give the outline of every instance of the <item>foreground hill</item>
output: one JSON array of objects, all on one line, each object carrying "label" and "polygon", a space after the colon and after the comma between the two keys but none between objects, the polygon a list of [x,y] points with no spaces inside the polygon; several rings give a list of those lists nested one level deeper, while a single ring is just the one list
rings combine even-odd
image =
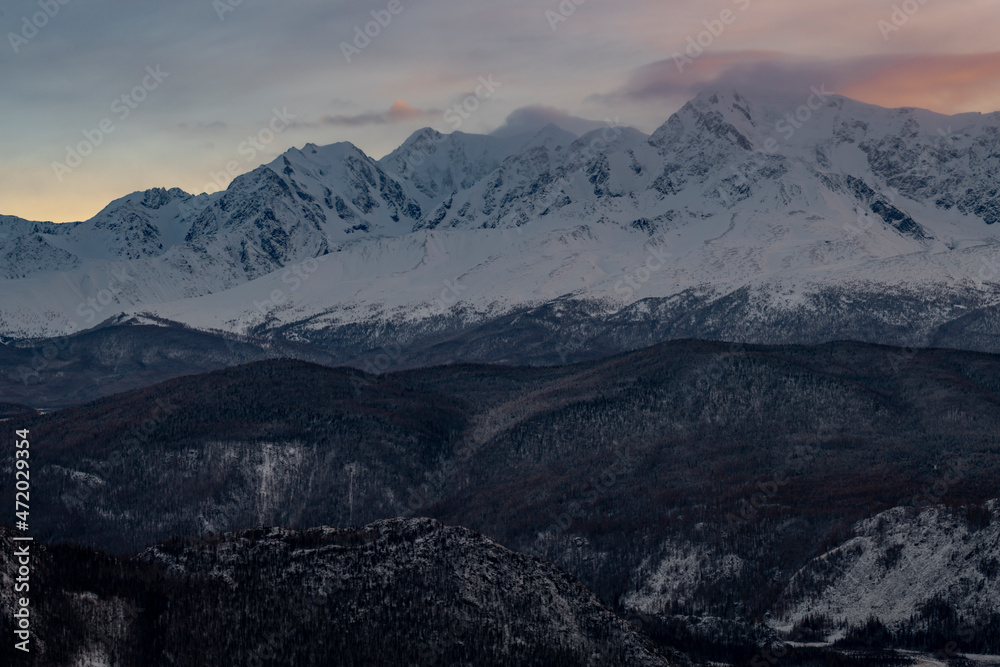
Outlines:
[{"label": "foreground hill", "polygon": [[[662,654],[604,606],[574,578],[538,559],[514,553],[469,530],[445,527],[431,520],[392,520],[352,529],[319,528],[306,531],[265,529],[215,536],[202,540],[174,540],[151,548],[137,557],[121,561],[80,547],[35,545],[34,581],[40,590],[33,598],[34,652],[27,662],[6,641],[0,652],[6,664],[65,665],[417,665],[612,665],[649,667],[682,664],[680,654]],[[0,580],[9,585],[15,568],[10,532],[0,530]],[[12,611],[6,585],[0,603],[5,634],[10,637]]]}]

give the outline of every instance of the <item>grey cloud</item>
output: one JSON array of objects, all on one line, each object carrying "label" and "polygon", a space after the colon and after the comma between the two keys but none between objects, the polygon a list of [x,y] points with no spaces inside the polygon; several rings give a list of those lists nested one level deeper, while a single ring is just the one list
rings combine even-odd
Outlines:
[{"label": "grey cloud", "polygon": [[540,105],[532,105],[517,109],[510,113],[503,124],[491,133],[495,136],[506,137],[537,132],[551,123],[563,129],[578,135],[607,126],[605,122],[592,120],[574,116],[563,110],[548,106]]},{"label": "grey cloud", "polygon": [[823,85],[833,90],[842,90],[862,82],[888,78],[913,69],[946,66],[950,60],[957,69],[967,63],[959,57],[944,55],[912,54],[888,54],[820,61],[794,57],[786,54],[764,51],[743,51],[706,54],[692,62],[666,59],[638,68],[629,75],[625,84],[609,95],[596,95],[589,99],[607,102],[625,100],[642,102],[662,98],[688,98],[707,88],[731,88],[761,91],[790,92],[800,91],[815,85]]}]

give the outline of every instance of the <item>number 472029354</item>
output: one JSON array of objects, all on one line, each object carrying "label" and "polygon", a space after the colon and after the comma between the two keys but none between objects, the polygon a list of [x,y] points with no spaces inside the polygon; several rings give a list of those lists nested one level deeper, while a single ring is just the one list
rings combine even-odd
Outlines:
[{"label": "number 472029354", "polygon": [[16,442],[15,467],[16,486],[15,513],[18,520],[18,527],[22,530],[27,530],[29,511],[29,494],[30,488],[29,465],[29,452],[30,446],[28,438],[29,430],[17,430],[16,434],[18,439]]}]

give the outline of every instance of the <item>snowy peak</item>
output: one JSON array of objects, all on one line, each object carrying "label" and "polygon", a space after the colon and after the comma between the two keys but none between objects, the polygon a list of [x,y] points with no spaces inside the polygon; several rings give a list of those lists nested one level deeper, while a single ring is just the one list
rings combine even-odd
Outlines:
[{"label": "snowy peak", "polygon": [[812,86],[801,91],[775,91],[748,93],[730,89],[706,90],[690,101],[653,134],[651,140],[657,147],[678,142],[685,134],[727,140],[743,149],[800,157],[800,153],[832,140],[851,143],[870,138],[893,136],[906,141],[923,141],[942,137],[948,132],[980,123],[983,117],[979,114],[964,114],[949,116],[914,108],[888,109],[860,102],[830,92],[823,86]]},{"label": "snowy peak", "polygon": [[[109,258],[137,259],[141,257],[162,255],[168,249],[182,242],[188,231],[189,221],[185,219],[183,206],[190,203],[193,196],[177,188],[168,189],[155,188],[133,193],[111,203],[87,223],[77,223],[66,236],[74,240],[75,250],[83,256],[99,256],[103,254]],[[102,230],[114,241],[96,247],[92,241],[95,230]]]},{"label": "snowy peak", "polygon": [[541,147],[551,151],[557,151],[563,149],[571,144],[578,138],[576,134],[563,129],[552,123],[544,127],[524,144],[520,147],[519,152],[524,153],[536,148]]},{"label": "snowy peak", "polygon": [[111,216],[115,211],[127,208],[142,209],[149,211],[157,211],[178,200],[190,200],[191,195],[178,188],[165,189],[161,188],[153,188],[143,191],[136,191],[111,202],[94,217],[97,218],[106,218]]},{"label": "snowy peak", "polygon": [[725,147],[736,146],[745,151],[753,150],[751,139],[753,133],[747,131],[747,127],[755,124],[746,107],[741,105],[742,99],[736,94],[729,100],[730,104],[726,104],[724,97],[717,93],[700,96],[686,104],[651,135],[650,143],[665,153],[689,150],[694,146],[708,142],[720,142]]},{"label": "snowy peak", "polygon": [[309,147],[305,150],[292,149],[267,166],[277,173],[304,207],[311,209],[317,221],[330,223],[324,231],[337,241],[355,232],[371,232],[394,235],[404,233],[423,215],[420,205],[399,180],[386,173],[378,163],[350,143],[340,143],[325,147]]},{"label": "snowy peak", "polygon": [[467,190],[484,177],[497,169],[503,161],[517,149],[517,141],[486,135],[474,135],[458,132],[445,135],[430,128],[425,128],[413,134],[400,147],[380,160],[379,164],[388,172],[407,182],[428,200],[438,201],[454,192]]},{"label": "snowy peak", "polygon": [[23,279],[40,272],[43,266],[45,271],[64,271],[78,268],[81,264],[77,257],[50,243],[46,235],[35,233],[23,235],[9,240],[0,240],[0,278],[11,280]]},{"label": "snowy peak", "polygon": [[272,272],[288,264],[328,254],[336,245],[367,236],[398,236],[408,231],[424,213],[408,187],[385,172],[375,161],[351,144],[345,142],[322,147],[308,145],[301,149],[291,149],[270,163],[236,178],[222,195],[207,203],[195,218],[185,240],[199,252],[225,256],[250,279]]},{"label": "snowy peak", "polygon": [[[849,198],[841,206],[860,218],[873,214],[905,235],[929,239],[933,232],[920,232],[911,220],[917,211],[950,218],[952,212],[991,224],[1000,218],[997,189],[991,185],[991,174],[1000,168],[1000,147],[996,115],[966,114],[947,116],[917,109],[885,109],[829,93],[823,86],[813,87],[799,95],[785,92],[748,95],[732,90],[706,91],[688,103],[652,134],[649,143],[658,149],[665,164],[653,187],[668,198],[696,187],[711,201],[715,192],[723,192],[722,201],[744,201],[771,206],[780,201],[787,210],[801,209],[808,200],[795,194],[830,188],[837,197],[844,195],[844,188],[830,182],[848,182]],[[777,191],[761,200],[760,193]]]}]

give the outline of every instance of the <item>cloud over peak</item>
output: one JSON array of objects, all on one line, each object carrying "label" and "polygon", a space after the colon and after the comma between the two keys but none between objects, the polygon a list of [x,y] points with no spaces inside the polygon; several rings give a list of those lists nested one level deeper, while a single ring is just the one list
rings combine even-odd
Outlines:
[{"label": "cloud over peak", "polygon": [[750,90],[791,92],[808,90],[813,86],[823,85],[836,92],[862,101],[887,107],[913,106],[949,113],[982,109],[1000,109],[1000,52],[961,54],[885,54],[836,59],[810,59],[772,51],[741,51],[734,52],[706,53],[699,58],[674,57],[658,61],[634,70],[622,86],[609,95],[597,96],[603,102],[627,101],[642,102],[663,98],[671,99],[688,98],[707,88],[725,87]]},{"label": "cloud over peak", "polygon": [[537,104],[516,109],[508,115],[504,123],[492,132],[493,136],[507,137],[537,132],[551,124],[578,135],[582,135],[590,131],[607,126],[606,122],[587,119],[572,115],[568,111],[545,105]]}]

